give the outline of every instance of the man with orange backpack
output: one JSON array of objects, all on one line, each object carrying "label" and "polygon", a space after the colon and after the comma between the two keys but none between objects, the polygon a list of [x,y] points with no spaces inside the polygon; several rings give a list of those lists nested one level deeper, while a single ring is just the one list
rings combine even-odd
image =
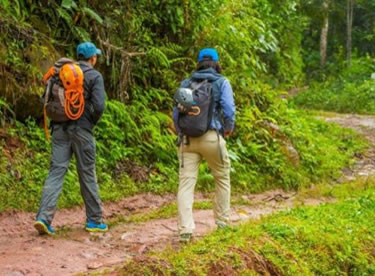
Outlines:
[{"label": "man with orange backpack", "polygon": [[66,59],[61,59],[49,71],[42,80],[46,82],[46,90],[44,98],[45,108],[45,114],[51,119],[52,137],[52,148],[51,165],[48,176],[45,182],[40,206],[34,226],[40,234],[54,234],[54,230],[51,224],[56,211],[57,200],[62,190],[64,178],[73,153],[77,161],[77,168],[82,196],[85,204],[87,220],[85,230],[92,232],[103,232],[108,230],[107,225],[102,222],[102,208],[98,190],[96,175],[96,148],[92,130],[104,112],[105,104],[105,94],[103,77],[94,67],[101,52],[92,42],[85,42],[78,45],[77,52],[79,63]]}]

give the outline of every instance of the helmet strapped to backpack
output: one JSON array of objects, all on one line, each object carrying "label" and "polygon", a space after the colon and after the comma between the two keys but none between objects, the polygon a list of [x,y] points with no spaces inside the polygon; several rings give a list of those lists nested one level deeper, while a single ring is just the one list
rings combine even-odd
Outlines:
[{"label": "helmet strapped to backpack", "polygon": [[81,69],[78,65],[71,63],[67,63],[61,67],[59,75],[61,81],[62,81],[65,91],[65,100],[64,107],[65,115],[71,120],[76,120],[80,118],[84,110],[84,92],[83,83],[84,77],[83,73]]},{"label": "helmet strapped to backpack", "polygon": [[76,64],[70,63],[66,63],[61,67],[59,75],[60,79],[61,80],[66,91],[78,91],[82,92],[83,90],[83,73],[80,67]]},{"label": "helmet strapped to backpack", "polygon": [[187,113],[192,107],[192,106],[197,103],[194,101],[193,94],[194,91],[192,89],[188,88],[179,88],[176,93],[175,96],[175,100],[177,104],[177,107],[180,113]]}]

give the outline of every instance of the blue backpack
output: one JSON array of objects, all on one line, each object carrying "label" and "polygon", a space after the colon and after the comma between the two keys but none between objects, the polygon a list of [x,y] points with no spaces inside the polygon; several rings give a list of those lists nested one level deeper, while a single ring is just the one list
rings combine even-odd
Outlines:
[{"label": "blue backpack", "polygon": [[192,79],[186,87],[178,89],[174,97],[178,110],[179,110],[178,125],[183,135],[190,137],[199,137],[205,134],[209,129],[213,114],[214,103],[213,88],[211,83],[207,80],[198,80]]}]

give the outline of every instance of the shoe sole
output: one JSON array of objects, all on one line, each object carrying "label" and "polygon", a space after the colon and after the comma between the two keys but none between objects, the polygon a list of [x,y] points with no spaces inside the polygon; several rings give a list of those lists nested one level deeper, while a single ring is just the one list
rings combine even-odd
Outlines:
[{"label": "shoe sole", "polygon": [[180,239],[179,242],[182,243],[188,243],[192,240],[190,239]]},{"label": "shoe sole", "polygon": [[182,243],[187,243],[191,241],[192,241],[193,237],[191,236],[188,238],[179,238],[179,242]]},{"label": "shoe sole", "polygon": [[89,232],[107,232],[108,230],[108,228],[103,229],[93,228],[87,228],[86,226],[85,230]]},{"label": "shoe sole", "polygon": [[41,235],[47,234],[48,235],[52,235],[55,233],[50,232],[47,227],[46,225],[41,222],[36,222],[35,224],[34,222],[34,227],[38,232]]}]

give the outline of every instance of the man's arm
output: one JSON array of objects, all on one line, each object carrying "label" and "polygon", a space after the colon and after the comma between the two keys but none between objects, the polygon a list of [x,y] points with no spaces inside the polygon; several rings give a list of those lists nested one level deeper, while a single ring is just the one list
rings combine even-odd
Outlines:
[{"label": "man's arm", "polygon": [[93,82],[91,94],[91,98],[92,110],[90,110],[92,114],[94,122],[95,125],[99,120],[103,113],[105,108],[105,94],[104,81],[102,76],[99,72],[98,76],[93,80]]},{"label": "man's arm", "polygon": [[233,131],[234,127],[235,119],[235,107],[232,88],[228,80],[225,80],[221,88],[220,104],[223,112],[224,118],[224,135],[226,136],[230,136]]},{"label": "man's arm", "polygon": [[174,107],[173,112],[173,118],[174,124],[177,134],[178,135],[179,135],[181,131],[180,130],[178,126],[179,111],[178,111],[177,107]]}]

